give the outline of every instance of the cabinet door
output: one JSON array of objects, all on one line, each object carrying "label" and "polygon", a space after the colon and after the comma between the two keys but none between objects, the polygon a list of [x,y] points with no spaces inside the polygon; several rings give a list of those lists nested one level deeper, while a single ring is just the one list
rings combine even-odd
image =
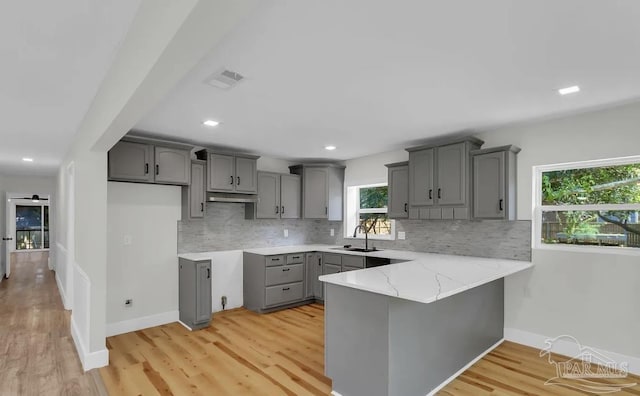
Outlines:
[{"label": "cabinet door", "polygon": [[433,205],[435,193],[434,188],[434,149],[427,149],[409,153],[409,204],[412,206],[424,206]]},{"label": "cabinet door", "polygon": [[313,282],[314,294],[315,299],[323,299],[323,283],[318,279],[321,274],[322,276],[323,270],[323,259],[321,253],[315,253],[314,264]]},{"label": "cabinet door", "polygon": [[160,183],[184,185],[188,185],[190,180],[191,160],[189,151],[180,149],[170,148],[155,146],[155,182]]},{"label": "cabinet door", "polygon": [[300,218],[301,194],[301,178],[297,175],[288,175],[281,175],[280,194],[280,202],[281,207],[280,210],[281,218],[292,219],[296,219]]},{"label": "cabinet door", "polygon": [[316,255],[313,253],[307,253],[305,256],[305,289],[304,298],[314,298],[314,282],[315,282],[314,278],[316,261],[315,258]]},{"label": "cabinet door", "polygon": [[304,198],[303,196],[304,202],[303,208],[304,212],[304,218],[309,219],[324,219],[328,218],[328,170],[325,168],[306,168],[304,171]]},{"label": "cabinet door", "polygon": [[257,184],[257,160],[253,158],[237,157],[235,159],[235,191],[243,193],[257,193],[258,189]]},{"label": "cabinet door", "polygon": [[465,142],[439,147],[437,153],[437,186],[436,197],[439,205],[447,205],[466,204],[466,200],[467,188],[466,190],[467,176],[466,168],[467,160],[467,154]]},{"label": "cabinet door", "polygon": [[205,167],[204,163],[191,163],[191,182],[189,186],[189,216],[192,218],[203,218],[205,210],[205,190],[204,186],[205,180]]},{"label": "cabinet door", "polygon": [[207,187],[209,191],[234,191],[235,185],[236,183],[234,175],[235,171],[235,164],[234,157],[229,155],[213,154],[209,154],[208,165],[208,180]]},{"label": "cabinet door", "polygon": [[389,188],[388,195],[388,212],[389,218],[408,218],[408,213],[409,175],[408,166],[399,166],[397,167],[392,167],[388,169],[388,184]]},{"label": "cabinet door", "polygon": [[474,218],[505,218],[505,152],[495,152],[473,156],[473,214]]},{"label": "cabinet door", "polygon": [[257,177],[258,191],[258,201],[256,205],[256,218],[271,219],[280,218],[280,175],[275,173],[259,172]]},{"label": "cabinet door", "polygon": [[146,182],[153,182],[154,176],[152,169],[153,163],[153,154],[152,147],[148,144],[120,141],[108,152],[108,176],[109,180],[137,181]]},{"label": "cabinet door", "polygon": [[330,264],[324,264],[323,274],[325,275],[337,273],[341,272],[342,269],[341,266]]},{"label": "cabinet door", "polygon": [[200,323],[209,321],[212,313],[211,282],[211,266],[210,262],[197,262],[196,265],[196,312],[195,322]]}]

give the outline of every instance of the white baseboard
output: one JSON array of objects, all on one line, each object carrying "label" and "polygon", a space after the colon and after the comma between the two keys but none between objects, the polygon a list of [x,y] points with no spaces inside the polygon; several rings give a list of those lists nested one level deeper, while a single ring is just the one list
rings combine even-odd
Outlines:
[{"label": "white baseboard", "polygon": [[179,320],[179,311],[170,311],[143,317],[112,323],[108,323],[106,326],[106,336],[108,337],[144,329],[146,328],[153,327],[175,322]]},{"label": "white baseboard", "polygon": [[64,308],[65,310],[69,310],[71,309],[68,298],[67,297],[64,289],[62,286],[61,280],[59,279],[58,272],[55,272],[55,278]]},{"label": "white baseboard", "polygon": [[183,322],[179,320],[178,319],[178,323],[182,325],[184,327],[190,331],[193,331],[193,329],[189,326]]},{"label": "white baseboard", "polygon": [[[512,328],[504,328],[505,340],[539,349],[547,348],[546,340],[555,338]],[[640,375],[640,358],[625,355],[590,346],[584,345],[582,347],[587,347],[601,354],[602,354],[619,363],[625,362],[628,363],[628,368],[629,372],[636,375]],[[552,352],[571,357],[575,357],[576,345],[570,341],[558,340],[552,345]]]},{"label": "white baseboard", "polygon": [[438,386],[426,395],[431,396],[435,395],[447,385],[454,380],[473,365],[504,342],[504,337],[497,342],[467,364]]},{"label": "white baseboard", "polygon": [[103,367],[109,365],[109,353],[106,348],[95,352],[87,352],[72,315],[71,322],[71,334],[84,370],[85,372],[95,368]]}]

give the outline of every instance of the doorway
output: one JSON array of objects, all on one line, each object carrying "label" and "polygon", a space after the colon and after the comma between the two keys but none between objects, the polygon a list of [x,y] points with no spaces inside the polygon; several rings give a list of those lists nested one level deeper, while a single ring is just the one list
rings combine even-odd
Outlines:
[{"label": "doorway", "polygon": [[50,198],[48,194],[25,194],[7,193],[6,208],[6,234],[3,238],[5,245],[5,262],[4,277],[9,278],[11,273],[11,269],[21,257],[26,255],[30,256],[48,254],[50,246],[50,235],[49,228],[50,208],[49,204]]}]

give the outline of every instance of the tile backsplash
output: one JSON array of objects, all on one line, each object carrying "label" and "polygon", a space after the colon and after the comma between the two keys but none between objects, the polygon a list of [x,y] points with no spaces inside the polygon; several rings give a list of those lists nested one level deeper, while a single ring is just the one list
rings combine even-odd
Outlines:
[{"label": "tile backsplash", "polygon": [[[343,238],[342,222],[332,222],[324,220],[245,220],[245,205],[241,203],[231,203],[209,202],[204,220],[178,221],[178,253],[234,250],[263,247],[306,244],[346,244],[361,245],[364,241]],[[426,221],[416,220],[396,220],[396,232],[406,232],[406,240],[385,241],[373,240],[371,245],[384,249],[392,249],[521,260],[529,261],[531,257],[531,221],[509,221],[491,220],[473,221],[451,220]],[[334,229],[335,236],[330,236],[330,229]],[[288,230],[288,237],[284,237],[284,229]]]}]

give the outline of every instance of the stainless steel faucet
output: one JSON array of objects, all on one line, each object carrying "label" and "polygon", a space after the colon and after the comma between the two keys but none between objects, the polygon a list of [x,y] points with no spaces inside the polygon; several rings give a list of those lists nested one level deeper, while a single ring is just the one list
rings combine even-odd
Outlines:
[{"label": "stainless steel faucet", "polygon": [[359,228],[364,231],[365,237],[365,250],[369,251],[368,250],[368,233],[370,229],[368,229],[361,223],[355,227],[353,237],[356,238],[357,236],[357,231]]}]

